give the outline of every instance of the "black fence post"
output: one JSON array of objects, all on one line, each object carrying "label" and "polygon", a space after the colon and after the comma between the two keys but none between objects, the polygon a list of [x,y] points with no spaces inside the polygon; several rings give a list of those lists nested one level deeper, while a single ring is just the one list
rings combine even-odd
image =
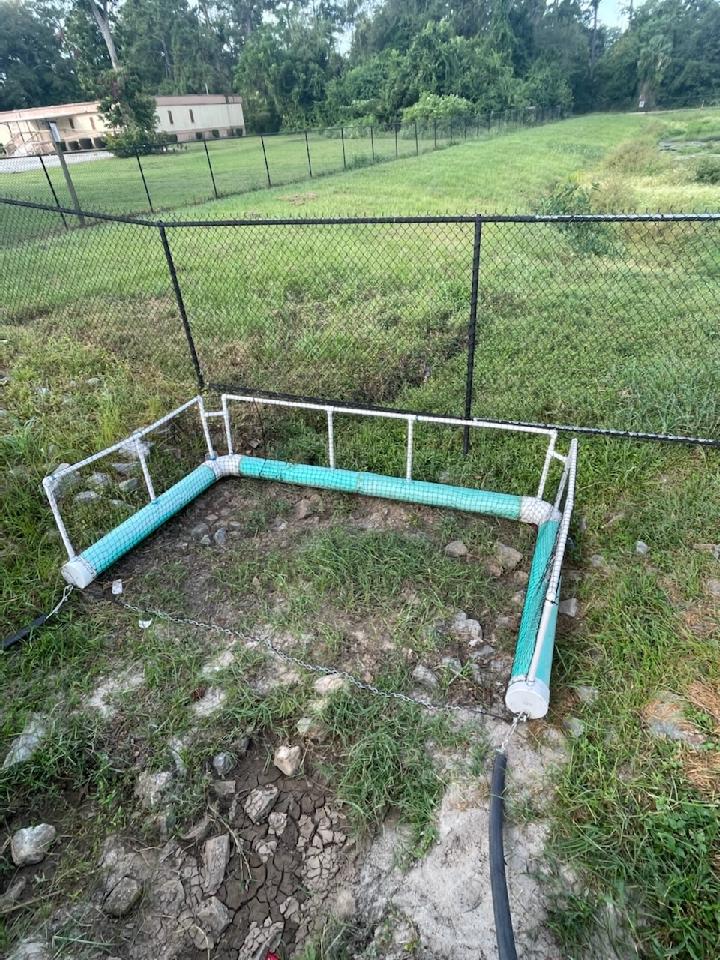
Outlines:
[{"label": "black fence post", "polygon": [[174,261],[167,237],[165,225],[160,222],[159,231],[178,310],[187,341],[191,359],[195,372],[198,388],[202,391],[205,385],[183,298]]},{"label": "black fence post", "polygon": [[266,172],[267,184],[268,188],[272,188],[272,185],[268,162],[265,144],[263,135],[260,136],[265,168]]},{"label": "black fence post", "polygon": [[[472,265],[470,310],[468,325],[468,343],[464,419],[471,420],[474,388],[474,372],[479,281],[482,222],[481,217],[477,216],[475,220]],[[467,425],[463,430],[463,455],[467,455],[470,448],[470,429]]]},{"label": "black fence post", "polygon": [[433,126],[434,146],[435,151],[437,148],[437,121],[435,117],[433,120]]},{"label": "black fence post", "polygon": [[154,214],[154,210],[150,194],[141,162],[139,153],[136,149],[135,153],[136,159],[144,189],[148,203],[150,212]]},{"label": "black fence post", "polygon": [[341,139],[342,147],[343,165],[343,169],[346,170],[347,168],[346,153],[344,135],[344,128],[345,127],[341,126]]},{"label": "black fence post", "polygon": [[311,158],[309,146],[308,135],[307,130],[305,130],[304,134],[309,174],[309,176],[312,180],[313,176],[311,162]]},{"label": "black fence post", "polygon": [[416,156],[419,156],[419,145],[418,136],[417,119],[414,122],[414,132],[416,151]]},{"label": "black fence post", "polygon": [[218,197],[218,193],[214,176],[214,174],[206,141],[204,133],[202,140],[209,170],[212,184],[213,191],[215,199],[219,198]]},{"label": "black fence post", "polygon": [[373,125],[371,123],[370,128],[371,152],[372,158],[372,162],[375,163],[374,139]]},{"label": "black fence post", "polygon": [[[51,193],[56,206],[60,211],[61,206],[44,161],[42,154],[39,154],[38,157]],[[66,230],[70,230],[64,214],[61,210],[60,215],[63,224]]]},{"label": "black fence post", "polygon": [[399,123],[396,122],[394,125],[395,152],[396,160],[398,157],[398,141]]}]

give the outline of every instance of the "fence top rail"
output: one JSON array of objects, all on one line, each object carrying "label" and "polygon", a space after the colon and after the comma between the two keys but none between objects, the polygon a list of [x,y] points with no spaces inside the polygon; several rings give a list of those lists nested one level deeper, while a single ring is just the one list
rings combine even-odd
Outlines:
[{"label": "fence top rail", "polygon": [[45,211],[55,214],[62,214],[94,220],[134,224],[140,226],[176,228],[291,226],[356,225],[369,224],[396,224],[507,223],[547,224],[635,222],[720,222],[720,212],[584,214],[580,215],[570,214],[547,215],[543,214],[462,214],[390,216],[250,218],[234,219],[184,220],[140,217],[96,211],[78,210],[70,207],[58,206],[0,196],[0,204]]}]

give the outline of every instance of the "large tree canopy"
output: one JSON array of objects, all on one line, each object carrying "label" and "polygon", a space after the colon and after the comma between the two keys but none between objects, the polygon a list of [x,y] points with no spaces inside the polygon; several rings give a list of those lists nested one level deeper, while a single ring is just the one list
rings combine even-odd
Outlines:
[{"label": "large tree canopy", "polygon": [[356,119],[395,120],[416,103],[441,103],[428,98],[462,98],[477,112],[501,111],[518,107],[590,109],[628,107],[642,100],[649,106],[693,104],[720,98],[720,0],[648,0],[635,8],[624,31],[603,27],[603,0],[441,0],[93,0],[0,0],[0,107],[5,109],[101,95],[109,69],[137,79],[144,93],[238,92],[244,97],[248,122],[254,129],[276,129],[283,125],[344,122]]}]

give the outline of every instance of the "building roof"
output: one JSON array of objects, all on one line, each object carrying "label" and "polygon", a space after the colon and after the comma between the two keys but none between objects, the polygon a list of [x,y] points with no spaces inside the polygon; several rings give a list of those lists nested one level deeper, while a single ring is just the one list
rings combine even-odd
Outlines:
[{"label": "building roof", "polygon": [[99,108],[99,101],[91,101],[91,102],[71,103],[43,107],[39,107],[0,112],[0,123],[27,120],[39,120],[52,119],[98,112]]},{"label": "building roof", "polygon": [[[0,112],[0,123],[14,122],[28,120],[50,120],[87,114],[93,114],[99,112],[99,100],[86,102],[72,103]],[[241,103],[241,98],[237,96],[227,96],[223,94],[207,94],[189,95],[159,96],[154,97],[158,106],[190,106],[207,104]]]}]

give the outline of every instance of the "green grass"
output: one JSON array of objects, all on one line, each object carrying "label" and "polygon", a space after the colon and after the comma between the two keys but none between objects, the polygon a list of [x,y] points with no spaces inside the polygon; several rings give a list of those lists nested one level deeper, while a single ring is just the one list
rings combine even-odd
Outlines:
[{"label": "green grass", "polygon": [[[583,891],[558,902],[554,922],[568,957],[590,940],[598,905],[610,900],[621,909],[643,956],[713,958],[718,940],[717,812],[712,799],[690,783],[680,748],[650,738],[640,710],[662,688],[683,694],[694,680],[718,684],[718,616],[704,585],[719,573],[716,559],[693,545],[716,541],[720,478],[717,451],[588,438],[581,443],[578,509],[568,564],[584,573],[576,590],[587,614],[574,626],[560,623],[550,723],[576,711],[586,725],[558,785],[551,849],[579,872]],[[719,288],[715,228],[635,227],[615,230],[608,252],[590,252],[565,229],[487,228],[483,235],[476,413],[717,434],[719,418],[713,305]],[[191,322],[207,369],[260,385],[456,412],[462,408],[471,228],[336,230],[330,243],[321,231],[170,231]],[[1,621],[16,626],[50,603],[58,588],[61,552],[38,484],[51,465],[80,457],[149,420],[192,391],[192,380],[156,234],[115,225],[0,249],[0,275],[6,309],[0,335],[0,376],[8,376],[0,404],[9,413],[0,423]],[[717,200],[717,188],[695,183],[684,159],[661,157],[656,142],[669,136],[696,137],[718,123],[718,112],[684,112],[657,116],[591,116],[320,180],[303,188],[301,205],[277,188],[177,212],[183,216],[341,215],[530,210],[568,177],[591,190],[597,206],[703,209]],[[305,547],[315,566],[308,580],[297,557],[239,558],[217,584],[243,592],[269,596],[280,581],[295,597],[293,626],[315,621],[321,600],[367,612],[374,596],[393,597],[404,577],[417,580],[427,616],[483,590],[470,572],[461,584],[440,562],[427,578],[428,548],[408,531],[383,542],[328,533]],[[332,702],[327,718],[343,750],[332,780],[366,823],[393,804],[413,827],[418,851],[432,839],[432,810],[443,784],[421,759],[427,719],[344,696]],[[8,738],[48,703],[77,703],[123,648],[124,633],[107,617],[76,606],[15,655],[0,657],[1,737]],[[460,456],[458,431],[418,430],[418,476],[524,492],[535,474],[538,450],[524,441],[477,440],[467,461]],[[154,765],[163,763],[166,734],[183,732],[183,707],[198,681],[198,646],[170,644],[161,635],[129,650],[147,662],[150,700],[132,706]],[[64,753],[49,750],[46,764],[3,786],[9,799],[34,784],[30,797],[43,798],[88,778],[106,807],[117,807],[126,783],[106,769],[92,729],[60,727]],[[338,422],[338,448],[343,464],[385,472],[402,470],[401,430]],[[239,683],[221,720],[229,732],[252,722],[282,730],[300,706],[293,695],[262,704]],[[266,427],[276,449],[317,462],[325,455],[311,420],[299,425],[268,417]],[[598,701],[580,707],[569,689],[579,682],[598,687]],[[177,601],[184,590],[178,577],[147,587]],[[260,531],[267,519],[261,510],[247,517],[248,534]],[[322,644],[330,654],[339,639],[325,623]],[[637,538],[650,544],[646,558],[634,554]],[[165,726],[155,735],[149,725],[160,711]],[[437,538],[454,536],[450,518]],[[472,770],[482,770],[481,749]]]},{"label": "green grass", "polygon": [[[232,140],[212,140],[207,142],[207,155],[202,143],[192,142],[164,153],[145,156],[140,159],[145,185],[136,158],[109,158],[68,164],[81,209],[91,211],[102,211],[123,214],[148,214],[152,208],[156,212],[174,210],[184,205],[202,203],[213,198],[254,192],[268,188],[268,174],[273,187],[283,187],[303,181],[311,183],[330,174],[361,168],[431,152],[436,148],[431,132],[421,130],[417,144],[411,130],[399,136],[396,145],[393,133],[375,131],[373,144],[368,134],[345,137],[344,147],[338,131],[337,137],[313,131],[308,134],[307,145],[303,134],[281,134],[264,137],[265,155],[260,137],[253,136]],[[13,173],[13,160],[0,163],[0,196],[52,205],[56,201],[41,168]],[[61,169],[50,161],[46,169],[60,206],[73,206]],[[485,141],[504,132],[505,128],[491,131],[473,129],[471,134]],[[437,150],[452,145],[446,132],[438,139]],[[302,195],[288,197],[290,204],[301,205],[306,201]],[[37,216],[34,227],[50,221]],[[457,130],[452,144],[459,143]]]}]

